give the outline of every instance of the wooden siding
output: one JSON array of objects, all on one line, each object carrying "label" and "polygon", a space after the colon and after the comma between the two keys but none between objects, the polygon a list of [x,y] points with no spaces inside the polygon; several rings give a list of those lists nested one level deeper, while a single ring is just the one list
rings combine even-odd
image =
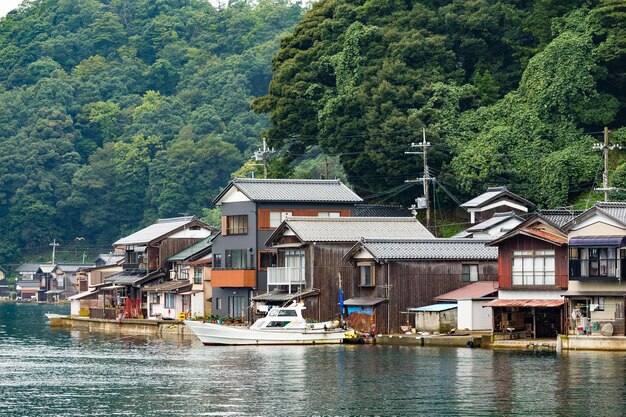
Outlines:
[{"label": "wooden siding", "polygon": [[[517,235],[498,244],[499,252],[498,265],[499,281],[499,288],[508,290],[514,288],[541,289],[567,289],[568,285],[568,249],[566,245],[560,246],[554,245],[542,240],[523,235]],[[512,282],[512,255],[514,250],[551,250],[555,250],[555,286],[528,286],[524,287],[518,286],[513,287]]]},{"label": "wooden siding", "polygon": [[271,208],[260,208],[258,211],[258,226],[259,230],[272,230],[275,228],[270,226],[270,212],[291,212],[293,216],[318,216],[318,212],[336,212],[340,213],[340,217],[351,217],[351,210],[341,210],[329,208],[321,209],[299,209],[277,208],[273,209]]},{"label": "wooden siding", "polygon": [[227,270],[213,269],[211,272],[211,287],[232,288],[241,288],[256,287],[256,270]]},{"label": "wooden siding", "polygon": [[[388,264],[376,265],[374,287],[361,287],[358,267],[351,262],[345,262],[341,259],[353,245],[349,243],[318,243],[314,245],[307,245],[305,252],[306,287],[319,289],[319,295],[305,299],[305,317],[322,321],[339,318],[339,273],[341,277],[345,299],[357,297],[389,298],[389,302],[384,302],[375,308],[375,330],[381,333],[400,331],[400,326],[406,323],[408,315],[401,313],[412,307],[417,307],[432,304],[434,297],[472,283],[462,281],[462,264],[479,264],[479,281],[498,281],[498,261],[422,261],[392,262]],[[387,288],[389,280],[391,285]]]},{"label": "wooden siding", "polygon": [[154,249],[158,249],[158,258],[153,260],[153,252],[150,250],[149,269],[152,270],[161,268],[168,270],[166,259],[171,256],[180,252],[185,249],[202,240],[202,238],[168,238],[163,240],[158,248],[149,247],[149,250]]}]

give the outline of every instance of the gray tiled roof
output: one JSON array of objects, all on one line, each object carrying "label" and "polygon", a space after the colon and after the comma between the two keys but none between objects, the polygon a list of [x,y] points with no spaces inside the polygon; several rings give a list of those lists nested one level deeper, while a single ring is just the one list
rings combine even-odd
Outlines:
[{"label": "gray tiled roof", "polygon": [[584,212],[581,210],[566,210],[557,209],[553,210],[541,210],[537,211],[538,215],[559,228],[563,227],[564,225],[572,220],[579,215]]},{"label": "gray tiled roof", "polygon": [[179,217],[177,218],[159,219],[157,222],[132,234],[117,240],[113,245],[144,245],[154,240],[190,223],[196,219],[193,217]]},{"label": "gray tiled roof", "polygon": [[21,265],[15,270],[18,272],[23,272],[27,273],[30,272],[34,273],[39,269],[40,263],[26,263]]},{"label": "gray tiled roof", "polygon": [[596,206],[599,210],[605,213],[609,216],[615,219],[624,224],[626,224],[626,202],[597,202]]},{"label": "gray tiled roof", "polygon": [[128,269],[115,274],[105,277],[104,280],[105,283],[109,283],[117,285],[133,285],[137,286],[145,282],[148,282],[161,277],[164,276],[164,272],[158,271],[152,272],[148,274],[145,269]]},{"label": "gray tiled roof", "polygon": [[236,178],[214,199],[214,203],[218,202],[230,187],[234,186],[252,201],[263,202],[322,202],[345,203],[356,203],[363,200],[339,180],[317,180],[295,179],[254,179]]},{"label": "gray tiled roof", "polygon": [[486,240],[468,239],[454,239],[434,238],[432,239],[406,240],[365,240],[360,244],[377,259],[419,259],[432,260],[436,259],[447,260],[497,260],[498,256],[498,248],[485,246]]},{"label": "gray tiled roof", "polygon": [[399,205],[387,205],[365,204],[356,204],[354,208],[352,213],[354,217],[414,217],[409,210]]},{"label": "gray tiled roof", "polygon": [[513,212],[507,212],[505,213],[497,213],[493,215],[493,217],[466,229],[469,232],[481,231],[489,229],[496,225],[511,219],[518,218],[520,224],[523,220]]},{"label": "gray tiled roof", "polygon": [[324,241],[335,242],[356,242],[364,238],[407,239],[432,238],[433,236],[420,222],[413,218],[391,217],[352,217],[330,218],[308,217],[293,217],[286,220],[286,225],[304,242],[320,242]]},{"label": "gray tiled roof", "polygon": [[492,187],[488,188],[486,192],[462,204],[461,207],[469,208],[473,208],[480,207],[487,204],[492,201],[500,197],[505,196],[517,201],[528,207],[534,207],[534,204],[520,196],[513,193],[508,190],[507,187],[501,186],[503,187]]}]

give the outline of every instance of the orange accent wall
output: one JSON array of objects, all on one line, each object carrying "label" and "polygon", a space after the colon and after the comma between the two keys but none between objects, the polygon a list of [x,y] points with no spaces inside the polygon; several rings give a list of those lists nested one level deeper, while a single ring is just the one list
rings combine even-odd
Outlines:
[{"label": "orange accent wall", "polygon": [[322,209],[289,209],[285,208],[277,209],[263,208],[258,210],[258,226],[259,230],[273,230],[274,228],[270,227],[270,212],[291,212],[293,216],[318,216],[318,212],[339,212],[341,217],[351,217],[351,210],[344,210]]},{"label": "orange accent wall", "polygon": [[256,287],[256,270],[225,270],[213,269],[211,273],[211,287],[236,288]]}]

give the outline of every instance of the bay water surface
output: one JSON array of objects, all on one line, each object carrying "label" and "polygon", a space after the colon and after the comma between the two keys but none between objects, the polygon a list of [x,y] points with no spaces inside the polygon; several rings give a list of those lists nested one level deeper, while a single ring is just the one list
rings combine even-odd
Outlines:
[{"label": "bay water surface", "polygon": [[0,303],[0,416],[359,416],[363,415],[396,416],[626,416],[626,354],[606,352],[570,352],[565,354],[469,349],[356,345],[327,346],[207,347],[192,339],[160,339],[50,328],[44,317],[45,312],[68,313],[70,306]]}]

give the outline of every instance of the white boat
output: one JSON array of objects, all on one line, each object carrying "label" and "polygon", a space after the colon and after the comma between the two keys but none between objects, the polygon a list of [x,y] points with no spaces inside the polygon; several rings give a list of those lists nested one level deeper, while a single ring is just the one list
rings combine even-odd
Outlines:
[{"label": "white boat", "polygon": [[204,345],[284,345],[307,344],[341,344],[346,336],[346,330],[333,326],[332,322],[318,323],[307,323],[302,316],[302,312],[305,308],[301,302],[288,307],[274,307],[268,312],[267,316],[258,320],[251,327],[232,326],[194,321],[183,321]]}]

